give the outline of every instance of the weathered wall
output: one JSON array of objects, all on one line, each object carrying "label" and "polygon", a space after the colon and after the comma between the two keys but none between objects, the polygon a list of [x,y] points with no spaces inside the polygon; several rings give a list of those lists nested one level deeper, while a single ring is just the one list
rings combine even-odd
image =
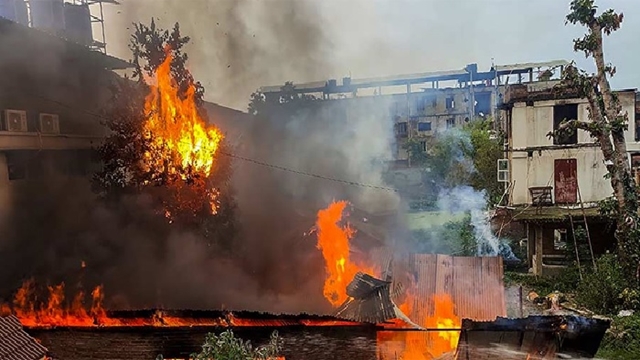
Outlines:
[{"label": "weathered wall", "polygon": [[[97,328],[82,330],[55,329],[47,330],[29,330],[29,334],[40,340],[54,358],[62,360],[87,360],[91,359],[110,360],[154,360],[160,353],[166,358],[185,358],[191,353],[200,351],[206,333],[216,329],[203,329],[183,328],[179,329],[161,328],[140,329]],[[282,328],[277,330],[284,341],[283,354],[287,360],[340,360],[344,359],[357,360],[376,360],[376,335],[374,329],[360,328],[333,328]],[[237,336],[250,341],[255,345],[266,343],[273,328],[260,328],[255,330],[239,329],[233,331]]]},{"label": "weathered wall", "polygon": [[[553,130],[553,106],[559,104],[578,104],[578,121],[589,121],[586,100],[580,99],[571,100],[555,100],[534,102],[533,106],[528,106],[524,103],[516,103],[512,112],[510,146],[513,150],[509,155],[511,168],[510,175],[510,181],[515,184],[512,193],[512,204],[526,204],[531,202],[529,187],[554,186],[554,160],[559,159],[576,159],[578,184],[583,202],[593,202],[601,200],[611,195],[612,189],[609,181],[603,177],[607,172],[600,149],[595,146],[584,146],[593,142],[589,135],[584,131],[577,131],[578,146],[567,145],[563,146],[554,145],[553,140],[546,135]],[[624,92],[619,95],[623,110],[627,112],[630,123],[635,123],[635,92]],[[626,133],[627,142],[629,150],[640,149],[640,144],[634,141],[635,129],[632,125]]]},{"label": "weathered wall", "polygon": [[559,159],[576,159],[578,185],[583,202],[593,202],[601,200],[611,195],[612,189],[609,181],[604,178],[606,171],[602,154],[598,147],[582,147],[582,148],[548,149],[532,152],[530,157],[526,151],[515,152],[511,153],[511,180],[514,184],[512,195],[512,204],[524,204],[532,202],[528,187],[554,186],[554,160]]}]

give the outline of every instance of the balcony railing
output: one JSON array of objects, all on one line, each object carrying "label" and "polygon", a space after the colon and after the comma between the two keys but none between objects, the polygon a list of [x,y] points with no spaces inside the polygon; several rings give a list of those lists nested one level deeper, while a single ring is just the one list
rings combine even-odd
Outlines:
[{"label": "balcony railing", "polygon": [[548,206],[553,205],[553,201],[552,196],[553,187],[549,186],[545,186],[543,187],[530,187],[529,190],[531,197],[532,201],[532,205],[539,206]]}]

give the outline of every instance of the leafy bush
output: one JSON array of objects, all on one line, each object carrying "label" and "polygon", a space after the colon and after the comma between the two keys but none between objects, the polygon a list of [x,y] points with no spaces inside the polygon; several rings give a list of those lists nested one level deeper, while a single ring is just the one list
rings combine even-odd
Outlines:
[{"label": "leafy bush", "polygon": [[611,327],[603,340],[599,351],[596,357],[612,360],[633,360],[640,359],[640,314],[627,317],[615,317]]},{"label": "leafy bush", "polygon": [[[270,341],[267,344],[254,348],[249,341],[244,341],[240,338],[236,338],[232,330],[227,330],[219,335],[212,333],[207,334],[200,353],[191,355],[189,359],[198,360],[273,360],[277,359],[282,347],[282,340],[275,330],[271,335]],[[155,360],[163,360],[162,354]]]},{"label": "leafy bush", "polygon": [[505,272],[504,277],[504,281],[506,285],[522,285],[535,291],[541,296],[545,296],[555,291],[559,291],[565,293],[576,289],[579,282],[579,275],[576,267],[570,267],[557,276],[551,277],[541,277],[528,274],[512,272]]},{"label": "leafy bush", "polygon": [[638,291],[629,287],[629,282],[624,273],[617,256],[610,254],[605,254],[596,260],[597,272],[592,269],[588,269],[579,285],[577,289],[576,300],[582,305],[595,312],[603,314],[614,314],[623,309],[634,309],[638,307]]}]

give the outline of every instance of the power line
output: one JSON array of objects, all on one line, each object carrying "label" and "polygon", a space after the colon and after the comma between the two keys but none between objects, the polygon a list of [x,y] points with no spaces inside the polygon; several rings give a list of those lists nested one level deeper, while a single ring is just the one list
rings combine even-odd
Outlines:
[{"label": "power line", "polygon": [[355,186],[370,188],[394,192],[398,192],[400,190],[389,187],[386,187],[368,184],[352,181],[334,178],[312,173],[309,173],[280,166],[267,163],[233,154],[222,152],[220,154],[245,161],[253,163],[259,165],[292,173],[305,176],[312,177],[320,179],[332,181]]},{"label": "power line", "polygon": [[[254,159],[235,154],[219,151],[220,154],[226,156],[258,165],[295,174],[344,184],[348,185],[381,190],[394,192],[398,192],[400,190],[394,188],[375,185],[363,183],[331,177],[313,173],[306,172],[268,163]],[[66,108],[73,110],[78,110],[86,114],[102,120],[109,120],[106,116],[84,109],[79,108],[57,100],[52,99],[48,97],[28,92],[22,89],[18,89],[24,94],[51,102]]]}]

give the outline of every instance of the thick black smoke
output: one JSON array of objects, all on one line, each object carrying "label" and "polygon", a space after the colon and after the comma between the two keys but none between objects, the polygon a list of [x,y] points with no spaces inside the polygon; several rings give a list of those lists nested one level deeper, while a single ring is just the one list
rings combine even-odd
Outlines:
[{"label": "thick black smoke", "polygon": [[[158,217],[152,200],[144,196],[129,196],[110,208],[97,201],[86,180],[54,176],[38,181],[7,182],[3,205],[12,209],[5,213],[0,231],[1,296],[6,296],[26,278],[34,276],[41,285],[63,281],[73,285],[81,279],[86,287],[103,284],[111,307],[134,308],[162,306],[170,308],[220,308],[265,310],[277,312],[317,312],[328,310],[326,301],[321,297],[324,278],[324,265],[314,235],[307,234],[314,225],[316,212],[334,200],[345,199],[370,212],[379,212],[394,208],[397,201],[395,194],[370,188],[363,188],[280,170],[236,159],[233,182],[237,195],[240,232],[230,255],[208,246],[196,235],[175,227]],[[226,130],[242,136],[229,138],[238,155],[299,171],[374,185],[383,185],[382,172],[391,153],[391,123],[388,118],[388,104],[375,98],[352,103],[348,100],[313,105],[287,117],[244,119],[242,124],[213,116],[212,121],[228,122]],[[321,26],[309,2],[291,1],[260,3],[271,15],[254,13],[255,23],[245,22],[246,1],[194,3],[191,7],[177,7],[176,2],[164,2],[166,13],[211,11],[210,35],[206,35],[192,23],[181,23],[184,34],[195,38],[188,52],[195,61],[204,61],[209,57],[221,57],[233,62],[230,67],[212,69],[231,97],[246,93],[242,80],[264,75],[266,85],[292,79],[312,79],[331,69],[325,53],[331,45],[323,39]],[[224,35],[215,29],[216,18],[228,22]],[[139,11],[153,15],[141,2]],[[134,1],[124,11],[135,11]],[[57,72],[46,74],[55,80]],[[253,33],[261,40],[253,43]],[[204,83],[208,90],[216,85]]]}]

